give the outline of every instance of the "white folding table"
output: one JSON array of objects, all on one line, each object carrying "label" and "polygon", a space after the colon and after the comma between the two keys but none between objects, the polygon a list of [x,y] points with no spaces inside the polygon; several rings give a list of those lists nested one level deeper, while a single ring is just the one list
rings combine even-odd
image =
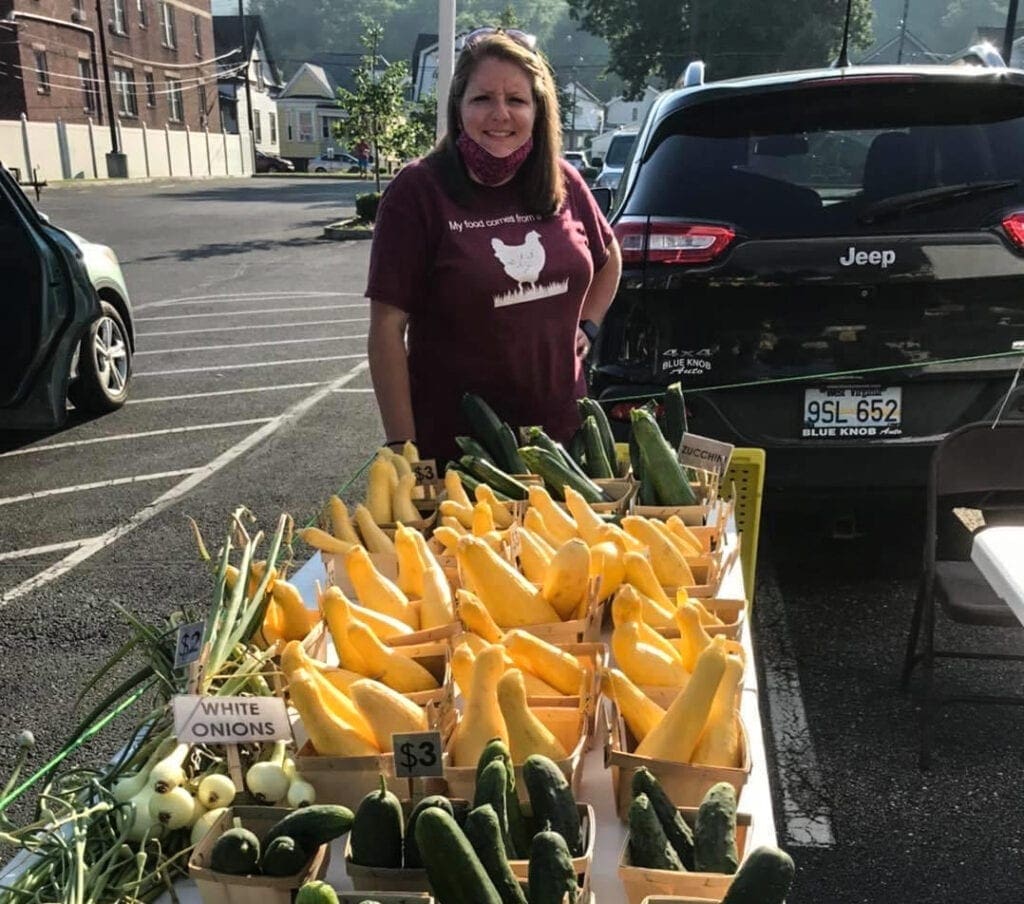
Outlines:
[{"label": "white folding table", "polygon": [[1024,624],[1024,525],[988,526],[974,535],[971,553],[971,559],[995,591],[1010,607],[1020,621]]}]

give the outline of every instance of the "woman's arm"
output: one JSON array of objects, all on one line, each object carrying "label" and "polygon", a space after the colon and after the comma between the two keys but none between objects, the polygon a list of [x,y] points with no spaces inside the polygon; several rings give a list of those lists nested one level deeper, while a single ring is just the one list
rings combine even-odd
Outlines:
[{"label": "woman's arm", "polygon": [[[613,239],[607,247],[608,257],[603,267],[595,274],[583,303],[580,320],[589,320],[597,324],[601,323],[614,298],[619,282],[622,270],[621,254],[617,240]],[[578,329],[576,341],[577,354],[582,358],[589,352],[590,343],[583,331]]]},{"label": "woman's arm", "polygon": [[372,382],[387,442],[415,439],[415,426],[412,407],[405,334],[409,316],[406,312],[394,306],[371,300],[371,315],[368,342],[368,356]]}]

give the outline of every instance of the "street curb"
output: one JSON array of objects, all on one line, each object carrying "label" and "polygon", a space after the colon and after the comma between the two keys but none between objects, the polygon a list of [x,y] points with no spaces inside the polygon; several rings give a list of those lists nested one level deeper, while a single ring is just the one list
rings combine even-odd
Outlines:
[{"label": "street curb", "polygon": [[324,227],[323,232],[323,237],[334,240],[367,240],[373,238],[373,229],[354,229],[350,228],[346,225],[348,221],[341,221],[336,223],[330,224]]}]

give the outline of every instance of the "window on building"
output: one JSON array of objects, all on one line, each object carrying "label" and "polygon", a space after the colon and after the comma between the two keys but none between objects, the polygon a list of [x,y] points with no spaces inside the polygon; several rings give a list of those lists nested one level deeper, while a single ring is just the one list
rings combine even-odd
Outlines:
[{"label": "window on building", "polygon": [[179,122],[183,120],[183,97],[180,79],[168,78],[167,81],[168,95],[170,110],[170,120]]},{"label": "window on building", "polygon": [[147,107],[152,108],[156,108],[156,91],[154,77],[150,71],[145,74],[145,82],[147,103]]},{"label": "window on building", "polygon": [[127,24],[125,0],[113,0],[113,28],[116,33],[122,34],[126,34]]},{"label": "window on building", "polygon": [[639,110],[635,107],[633,107],[631,113],[632,121],[636,122],[638,119]]},{"label": "window on building", "polygon": [[72,0],[72,4],[71,17],[72,21],[82,22],[85,18],[84,4],[84,0]]},{"label": "window on building", "polygon": [[297,114],[297,121],[298,141],[303,142],[312,142],[314,139],[313,122],[313,115],[311,111],[299,111]]},{"label": "window on building", "polygon": [[262,62],[258,57],[255,62],[256,68],[257,89],[261,91],[265,90],[266,84],[264,71]]},{"label": "window on building", "polygon": [[200,112],[200,126],[204,128],[208,125],[207,93],[205,84],[199,84],[197,94]]},{"label": "window on building", "polygon": [[143,28],[147,27],[148,21],[147,0],[136,0],[137,17],[139,26]]},{"label": "window on building", "polygon": [[257,144],[262,144],[262,132],[261,111],[254,111],[253,116],[253,123],[254,139]]},{"label": "window on building", "polygon": [[159,2],[159,11],[161,35],[161,42],[165,47],[176,48],[176,36],[174,12],[174,8],[169,2]]},{"label": "window on building", "polygon": [[38,83],[37,88],[37,93],[47,95],[51,93],[51,89],[50,76],[48,68],[47,54],[45,50],[36,49],[34,52],[35,68]]},{"label": "window on building", "polygon": [[194,53],[197,58],[202,58],[202,52],[201,17],[196,14],[192,14],[192,29],[194,45]]},{"label": "window on building", "polygon": [[290,119],[287,125],[287,135],[288,141],[293,141],[293,127]]},{"label": "window on building", "polygon": [[269,133],[269,140],[271,144],[276,144],[277,140],[277,130],[276,115],[273,113],[268,113]]},{"label": "window on building", "polygon": [[113,84],[115,99],[119,114],[123,116],[137,116],[138,113],[133,74],[132,70],[120,67],[113,67]]},{"label": "window on building", "polygon": [[79,58],[78,63],[78,69],[82,87],[84,109],[90,114],[96,114],[98,107],[98,97],[97,86],[93,71],[91,60]]}]

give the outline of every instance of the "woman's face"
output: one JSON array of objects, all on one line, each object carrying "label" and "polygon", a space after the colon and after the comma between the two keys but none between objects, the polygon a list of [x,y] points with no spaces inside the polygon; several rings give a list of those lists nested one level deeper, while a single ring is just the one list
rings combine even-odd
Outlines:
[{"label": "woman's face", "polygon": [[476,66],[468,81],[459,109],[462,128],[468,136],[497,158],[507,156],[524,144],[532,135],[536,111],[530,76],[514,62],[486,56]]}]

